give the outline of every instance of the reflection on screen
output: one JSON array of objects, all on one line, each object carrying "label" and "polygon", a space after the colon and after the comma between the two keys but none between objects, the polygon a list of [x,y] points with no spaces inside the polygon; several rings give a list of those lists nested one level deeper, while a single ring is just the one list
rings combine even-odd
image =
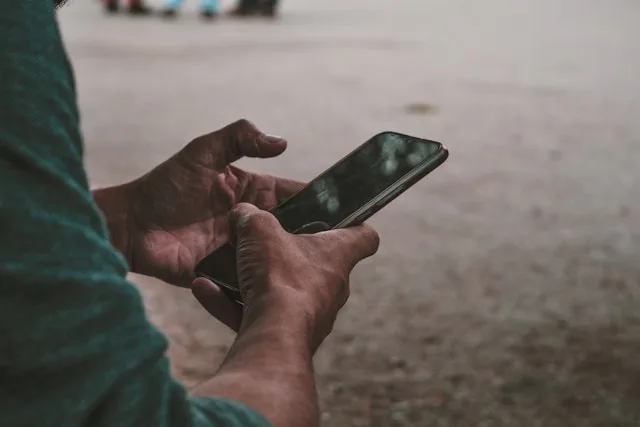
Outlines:
[{"label": "reflection on screen", "polygon": [[324,222],[330,227],[334,227],[415,168],[422,164],[440,149],[441,144],[392,133],[384,133],[375,137],[332,168],[316,179],[307,187],[287,201],[274,209],[273,213],[287,231],[293,232],[312,222]]}]

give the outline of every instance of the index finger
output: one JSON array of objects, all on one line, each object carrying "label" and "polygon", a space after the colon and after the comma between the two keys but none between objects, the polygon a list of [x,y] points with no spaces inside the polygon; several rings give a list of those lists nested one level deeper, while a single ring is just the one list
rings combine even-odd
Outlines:
[{"label": "index finger", "polygon": [[337,229],[319,233],[315,235],[328,240],[331,246],[330,251],[338,256],[347,260],[352,267],[364,259],[373,255],[377,252],[379,245],[379,235],[372,227],[367,224],[363,224],[342,229]]},{"label": "index finger", "polygon": [[275,192],[277,203],[281,203],[297,193],[303,189],[307,184],[299,181],[283,178],[278,177],[274,177],[275,181]]},{"label": "index finger", "polygon": [[286,150],[287,142],[283,138],[266,134],[261,131],[252,123],[247,120],[242,119],[214,132],[198,137],[185,147],[184,151],[199,159],[206,159],[215,167],[222,168],[238,160],[243,157],[266,158],[276,157]]}]

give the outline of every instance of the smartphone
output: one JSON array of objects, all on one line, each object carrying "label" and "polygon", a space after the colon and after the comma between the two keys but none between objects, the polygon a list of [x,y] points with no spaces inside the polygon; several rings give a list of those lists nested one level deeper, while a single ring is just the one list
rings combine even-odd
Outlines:
[{"label": "smartphone", "polygon": [[[293,233],[312,223],[323,223],[325,229],[344,228],[362,223],[444,162],[448,156],[448,151],[441,143],[392,132],[383,132],[371,138],[317,177],[299,192],[271,210],[286,231]],[[208,278],[218,285],[227,296],[238,303],[242,303],[238,285],[235,248],[228,243],[216,249],[196,266],[196,275]]]}]

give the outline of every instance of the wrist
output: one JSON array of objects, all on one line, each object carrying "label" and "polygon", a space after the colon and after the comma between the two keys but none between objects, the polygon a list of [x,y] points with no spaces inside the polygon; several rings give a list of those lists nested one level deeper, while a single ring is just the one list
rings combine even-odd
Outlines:
[{"label": "wrist", "polygon": [[133,182],[125,184],[93,190],[92,194],[95,202],[102,214],[106,225],[110,243],[116,249],[123,255],[129,266],[131,266],[131,258],[132,247],[131,243],[133,218],[131,214],[131,204],[133,189]]},{"label": "wrist", "polygon": [[270,295],[254,299],[245,306],[245,319],[233,345],[215,376],[197,390],[197,394],[222,397],[241,402],[261,413],[275,426],[317,426],[319,418],[318,397],[315,388],[312,358],[313,352],[309,345],[308,324],[305,319],[306,315],[298,306],[289,302],[283,304],[281,300]]},{"label": "wrist", "polygon": [[240,331],[258,325],[272,327],[281,335],[300,340],[312,354],[317,348],[318,344],[315,336],[316,322],[313,311],[309,309],[309,305],[299,292],[290,290],[281,292],[271,292],[260,295],[253,296],[245,300],[245,310]]}]

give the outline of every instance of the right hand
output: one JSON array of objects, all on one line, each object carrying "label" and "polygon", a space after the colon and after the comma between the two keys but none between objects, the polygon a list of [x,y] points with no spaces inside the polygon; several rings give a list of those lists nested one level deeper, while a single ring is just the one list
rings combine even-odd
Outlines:
[{"label": "right hand", "polygon": [[[285,231],[273,215],[250,204],[243,203],[236,206],[231,213],[229,228],[231,241],[236,247],[239,284],[243,300],[245,313],[268,310],[301,312],[309,321],[312,344],[314,351],[331,331],[338,312],[349,297],[349,276],[355,265],[377,251],[379,240],[377,233],[369,226],[365,224],[349,228],[304,235],[294,235]],[[215,312],[218,307],[209,307],[209,302],[218,300],[211,296],[219,292],[214,284],[205,279],[198,279],[193,282],[192,290],[195,296],[209,312]]]}]

